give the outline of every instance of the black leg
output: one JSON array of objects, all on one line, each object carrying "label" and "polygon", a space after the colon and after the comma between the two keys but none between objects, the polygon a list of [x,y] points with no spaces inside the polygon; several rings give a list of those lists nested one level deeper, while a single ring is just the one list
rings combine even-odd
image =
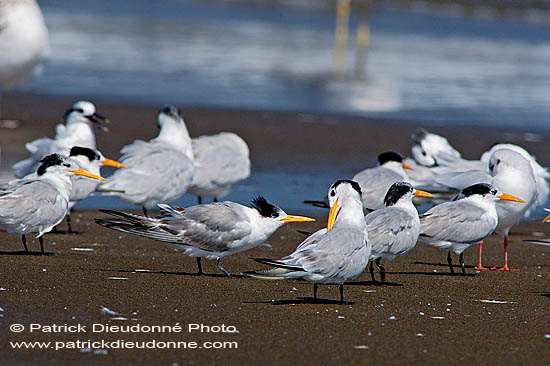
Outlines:
[{"label": "black leg", "polygon": [[41,249],[41,253],[44,253],[43,239],[42,235],[40,238],[39,236],[39,241]]},{"label": "black leg", "polygon": [[146,210],[145,206],[142,206],[144,216],[148,217],[147,208]]},{"label": "black leg", "polygon": [[213,202],[218,202],[217,197],[214,197],[213,200]]},{"label": "black leg", "polygon": [[198,204],[202,204],[202,197],[200,196],[198,196]]},{"label": "black leg", "polygon": [[380,278],[383,283],[385,280],[385,273],[386,273],[385,269],[380,263],[380,258],[377,258],[375,262],[380,271]]},{"label": "black leg", "polygon": [[29,252],[27,245],[26,237],[27,236],[23,235],[21,236],[24,247],[26,252]]},{"label": "black leg", "polygon": [[198,271],[198,275],[203,275],[204,273],[202,269],[201,261],[201,257],[197,257],[196,260],[197,258]]},{"label": "black leg", "polygon": [[71,234],[73,233],[71,223],[71,219],[70,210],[67,214],[67,219],[68,233]]},{"label": "black leg", "polygon": [[53,226],[55,227],[49,232],[55,234],[61,233],[60,232],[57,228],[57,226]]},{"label": "black leg", "polygon": [[453,273],[454,275],[454,270],[453,268],[451,255],[451,251],[448,251],[447,261],[452,275]]},{"label": "black leg", "polygon": [[317,283],[314,283],[313,287],[314,293],[314,298],[316,301],[317,297],[317,291],[318,287]]},{"label": "black leg", "polygon": [[465,265],[463,259],[463,254],[462,252],[459,256],[459,261],[461,265],[462,269],[463,276],[467,274],[465,269]]},{"label": "black leg", "polygon": [[339,287],[340,293],[340,303],[343,304],[344,302],[344,294],[343,296],[344,290],[344,286],[342,283]]},{"label": "black leg", "polygon": [[222,272],[228,277],[230,277],[230,273],[223,268],[220,261],[221,261],[221,258],[218,258],[217,261],[217,266],[221,272]]},{"label": "black leg", "polygon": [[374,261],[371,261],[370,264],[369,268],[371,276],[372,282],[376,282],[376,280],[374,272]]}]

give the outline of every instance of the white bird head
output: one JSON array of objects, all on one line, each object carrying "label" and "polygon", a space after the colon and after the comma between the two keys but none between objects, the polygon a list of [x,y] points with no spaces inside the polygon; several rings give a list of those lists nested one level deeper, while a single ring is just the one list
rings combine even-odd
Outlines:
[{"label": "white bird head", "polygon": [[127,168],[121,163],[110,159],[105,157],[102,153],[97,150],[79,146],[75,146],[71,148],[69,157],[77,162],[79,166],[94,173],[99,173],[99,169],[103,166],[108,166],[118,168]]},{"label": "white bird head", "polygon": [[414,143],[411,149],[411,157],[419,164],[428,167],[438,166],[438,154],[444,154],[448,157],[460,158],[461,154],[451,146],[447,139],[441,136],[429,132],[423,128],[418,128],[412,136]]},{"label": "white bird head", "polygon": [[308,222],[315,221],[315,219],[303,216],[289,215],[277,206],[270,204],[264,197],[260,196],[253,199],[251,204],[253,208],[257,210],[262,219],[272,221],[280,225],[287,223],[296,222]]},{"label": "white bird head", "polygon": [[157,119],[157,126],[161,129],[167,125],[181,124],[185,122],[182,117],[181,112],[176,106],[172,105],[165,105],[158,114]]},{"label": "white bird head", "polygon": [[383,166],[396,171],[402,171],[402,169],[407,169],[412,170],[412,168],[407,164],[403,162],[403,156],[397,152],[389,151],[379,154],[377,160],[378,158],[378,165]]},{"label": "white bird head", "polygon": [[410,183],[406,182],[396,182],[389,188],[384,199],[384,203],[386,207],[392,206],[397,204],[400,202],[412,202],[412,197],[434,197],[431,193],[415,189]]},{"label": "white bird head", "polygon": [[95,105],[90,102],[86,101],[80,101],[75,103],[72,107],[65,112],[64,117],[67,125],[74,123],[92,123],[97,125],[97,126],[105,131],[109,130],[105,125],[109,123],[108,119],[96,113]]},{"label": "white bird head", "polygon": [[329,217],[327,225],[327,231],[330,231],[337,219],[342,207],[351,201],[359,204],[362,214],[362,206],[361,199],[362,191],[360,186],[357,182],[350,180],[339,180],[334,182],[329,189],[328,195],[329,205],[330,206]]},{"label": "white bird head", "polygon": [[500,192],[497,188],[490,184],[486,183],[477,183],[466,188],[461,191],[461,195],[466,198],[470,197],[474,198],[478,197],[482,197],[494,201],[502,200],[523,203],[527,203],[520,198],[516,197],[512,195]]},{"label": "white bird head", "polygon": [[509,149],[501,149],[495,151],[491,156],[488,163],[489,172],[493,177],[502,172],[509,169],[512,169],[531,176],[533,175],[530,162],[525,158],[521,154]]},{"label": "white bird head", "polygon": [[59,154],[54,153],[46,156],[41,160],[41,164],[37,171],[37,176],[43,176],[53,174],[65,176],[69,176],[72,174],[86,177],[106,181],[103,177],[92,173],[79,167],[77,163],[69,158]]}]

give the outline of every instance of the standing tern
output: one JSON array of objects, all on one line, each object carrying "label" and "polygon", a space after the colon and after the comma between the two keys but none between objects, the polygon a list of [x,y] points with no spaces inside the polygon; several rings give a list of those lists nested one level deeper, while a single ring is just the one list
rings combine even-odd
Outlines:
[{"label": "standing tern", "polygon": [[328,196],[330,209],[327,227],[314,233],[303,241],[293,253],[279,260],[263,259],[255,259],[259,262],[276,268],[270,270],[246,272],[252,278],[266,279],[302,278],[314,284],[314,299],[317,299],[317,287],[319,283],[339,285],[340,295],[340,302],[344,303],[343,290],[343,285],[345,281],[359,277],[367,266],[371,251],[367,228],[363,213],[363,207],[361,201],[361,188],[357,182],[348,180],[339,180],[330,187]]},{"label": "standing tern", "polygon": [[[509,149],[501,149],[495,151],[491,156],[487,164],[488,170],[483,171],[477,170],[473,170],[460,173],[449,173],[436,178],[436,182],[457,188],[461,188],[476,182],[483,182],[492,184],[501,191],[508,192],[516,197],[520,197],[524,200],[526,204],[522,205],[512,202],[497,202],[496,206],[498,215],[498,225],[495,232],[504,238],[504,266],[497,269],[502,270],[512,270],[508,267],[507,260],[508,236],[510,228],[518,223],[525,215],[527,211],[536,201],[537,186],[533,171],[530,162],[519,153]],[[479,260],[477,269],[489,269],[482,265],[482,243],[480,243],[479,250]]]},{"label": "standing tern", "polygon": [[52,154],[43,158],[37,172],[36,176],[28,179],[23,179],[13,184],[6,190],[0,192],[0,227],[11,234],[21,235],[24,248],[28,252],[25,234],[37,232],[42,252],[44,252],[43,235],[52,230],[54,226],[61,222],[67,212],[72,184],[70,176],[77,175],[100,180],[106,180],[81,168],[68,158],[58,154]]},{"label": "standing tern", "polygon": [[177,199],[184,194],[192,182],[194,171],[194,160],[190,136],[179,110],[174,106],[166,106],[158,113],[157,124],[160,129],[159,135],[148,142],[137,140],[130,145],[123,147],[121,161],[128,169],[117,170],[110,178],[108,182],[102,185],[97,189],[107,195],[116,196],[126,202],[142,206],[145,215],[147,215],[147,209],[153,208],[162,203],[169,203]]},{"label": "standing tern", "polygon": [[222,266],[220,261],[223,257],[250,249],[262,244],[280,227],[285,223],[315,221],[311,218],[286,214],[282,209],[267,202],[265,198],[259,197],[252,200],[252,208],[228,201],[197,205],[185,208],[173,207],[163,204],[159,204],[162,215],[157,217],[149,217],[108,210],[100,211],[118,217],[114,219],[95,219],[98,224],[108,228],[168,243],[170,247],[182,251],[186,256],[197,257],[198,275],[202,274],[201,258],[216,259],[219,270],[229,278],[230,274]]},{"label": "standing tern", "polygon": [[403,169],[411,169],[406,163],[403,163],[403,159],[401,155],[395,152],[386,152],[378,155],[378,167],[366,169],[353,176],[352,180],[358,182],[363,192],[362,199],[363,206],[367,209],[376,210],[384,207],[384,196],[392,184],[396,182],[409,180],[407,175]]},{"label": "standing tern", "polygon": [[91,126],[94,124],[106,130],[105,124],[110,121],[97,113],[95,107],[92,103],[85,101],[79,101],[73,105],[70,109],[65,112],[64,117],[67,125],[59,124],[56,127],[56,135],[54,139],[46,138],[41,138],[28,143],[25,146],[32,156],[13,165],[15,171],[15,175],[20,178],[35,172],[44,156],[54,153],[58,153],[67,156],[73,146],[80,146],[95,149],[96,145],[94,132]]},{"label": "standing tern", "polygon": [[21,81],[25,80],[33,71],[37,71],[38,67],[51,53],[48,37],[48,31],[41,11],[35,0],[0,0],[0,87],[10,87]]},{"label": "standing tern", "polygon": [[372,244],[372,251],[370,257],[370,271],[373,282],[376,282],[373,267],[375,261],[381,272],[381,280],[384,281],[385,277],[385,269],[380,264],[380,259],[387,259],[391,261],[397,257],[405,254],[413,248],[417,242],[420,230],[420,223],[417,209],[412,202],[413,196],[418,197],[434,197],[430,193],[414,189],[410,183],[406,182],[396,182],[390,188],[385,196],[384,201],[386,207],[372,212],[365,216],[365,220],[367,224],[369,242]]},{"label": "standing tern", "polygon": [[250,165],[249,150],[245,141],[235,133],[223,132],[218,134],[210,136],[202,136],[192,139],[192,146],[195,162],[195,168],[192,185],[188,188],[188,193],[198,196],[198,203],[201,204],[203,197],[213,197],[214,201],[227,195],[230,191],[232,185],[239,181],[247,178],[250,174]]},{"label": "standing tern", "polygon": [[443,203],[435,206],[420,216],[420,223],[421,227],[418,244],[432,246],[444,250],[448,250],[447,260],[451,271],[454,275],[454,270],[452,266],[451,251],[459,255],[459,259],[462,269],[462,273],[466,275],[463,259],[463,251],[471,245],[481,242],[497,228],[499,218],[497,212],[496,201],[511,201],[515,204],[526,202],[519,198],[505,193],[500,193],[498,189],[488,183],[477,183],[462,190],[459,199]]}]

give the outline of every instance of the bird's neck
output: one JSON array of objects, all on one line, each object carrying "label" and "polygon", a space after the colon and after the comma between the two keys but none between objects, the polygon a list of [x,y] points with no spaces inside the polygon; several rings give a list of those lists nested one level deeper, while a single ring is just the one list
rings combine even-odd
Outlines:
[{"label": "bird's neck", "polygon": [[159,134],[155,140],[172,145],[181,150],[188,156],[191,158],[193,157],[192,150],[191,139],[189,135],[188,131],[184,123],[165,123],[162,127]]},{"label": "bird's neck", "polygon": [[95,136],[92,127],[89,122],[79,122],[73,122],[66,125],[66,128],[63,134],[57,137],[57,139],[70,139],[73,141],[78,142],[83,141],[79,146],[88,147],[95,147]]},{"label": "bird's neck", "polygon": [[55,189],[56,189],[61,197],[68,201],[69,199],[69,195],[71,191],[72,187],[72,183],[69,176],[65,175],[54,174],[50,174],[46,173],[40,179],[44,182],[49,184]]},{"label": "bird's neck", "polygon": [[363,206],[360,200],[355,198],[349,197],[344,197],[340,203],[342,207],[339,213],[336,221],[334,225],[339,227],[346,226],[351,226],[365,228],[366,231],[366,224],[364,219],[363,210]]}]

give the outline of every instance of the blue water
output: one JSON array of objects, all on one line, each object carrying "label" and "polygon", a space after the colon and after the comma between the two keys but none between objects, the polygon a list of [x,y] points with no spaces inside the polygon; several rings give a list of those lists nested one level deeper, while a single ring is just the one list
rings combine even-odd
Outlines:
[{"label": "blue water", "polygon": [[[432,124],[457,124],[511,126],[527,131],[548,130],[550,115],[550,21],[547,14],[528,12],[529,17],[497,19],[484,13],[465,16],[455,9],[435,13],[417,7],[407,10],[378,5],[370,15],[371,40],[366,63],[356,71],[354,37],[360,17],[353,11],[351,19],[346,75],[334,74],[334,10],[320,6],[313,0],[269,2],[269,6],[244,1],[138,0],[38,0],[48,25],[53,52],[41,77],[34,78],[17,90],[39,93],[70,96],[76,99],[109,100],[158,105],[173,103],[183,106],[231,107],[356,115],[399,119],[428,126]],[[262,194],[291,213],[309,209],[299,203],[304,199],[322,198],[334,179],[349,177],[374,162],[361,166],[350,167],[334,166],[330,173],[315,166],[303,166],[300,170],[264,171],[254,169],[250,178],[237,186],[227,199],[247,203],[254,195]],[[91,208],[133,208],[113,198],[92,198],[76,206]],[[194,197],[185,197],[176,203],[184,206],[195,203]]]},{"label": "blue water", "polygon": [[189,105],[258,108],[338,113],[382,117],[441,124],[449,123],[505,125],[531,129],[547,129],[550,112],[550,22],[548,15],[530,12],[530,17],[498,19],[483,15],[465,16],[453,9],[440,13],[378,6],[370,15],[371,41],[366,64],[355,73],[354,35],[359,19],[357,12],[352,12],[346,77],[336,76],[333,71],[334,10],[306,5],[316,1],[299,1],[300,6],[291,6],[292,2],[270,2],[270,6],[242,1],[140,0],[41,0],[41,4],[50,32],[53,53],[42,77],[34,79],[19,89],[40,93],[90,97],[151,104],[175,103]]}]

